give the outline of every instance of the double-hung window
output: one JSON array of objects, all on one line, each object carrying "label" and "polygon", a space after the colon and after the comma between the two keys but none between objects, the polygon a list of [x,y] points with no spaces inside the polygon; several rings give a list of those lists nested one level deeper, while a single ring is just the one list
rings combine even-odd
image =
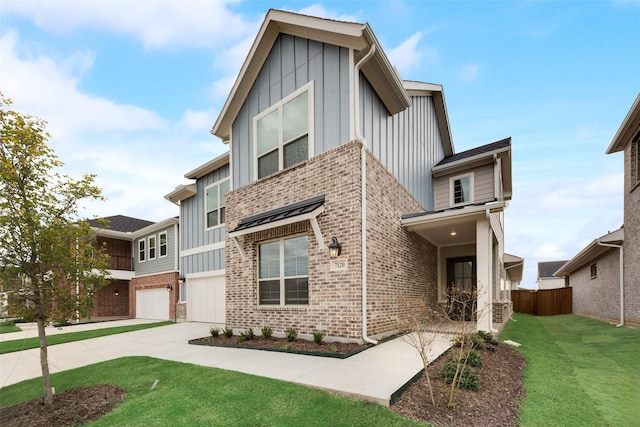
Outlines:
[{"label": "double-hung window", "polygon": [[307,235],[281,239],[259,244],[258,249],[258,283],[259,305],[307,305],[309,300],[308,285],[308,238]]},{"label": "double-hung window", "polygon": [[145,240],[143,239],[142,239],[138,241],[138,250],[139,258],[138,256],[139,262],[144,262],[146,258]]},{"label": "double-hung window", "polygon": [[306,160],[312,155],[311,129],[312,125],[312,118],[311,111],[313,86],[311,82],[254,118],[254,126],[256,162],[255,170],[257,178],[265,177],[288,167]]},{"label": "double-hung window", "polygon": [[166,257],[167,255],[167,232],[163,232],[159,234],[159,249],[160,253],[159,256],[162,257]]},{"label": "double-hung window", "polygon": [[149,260],[152,260],[156,258],[156,236],[154,235],[155,236],[150,236],[148,239]]},{"label": "double-hung window", "polygon": [[631,162],[630,160],[631,170],[631,183],[632,187],[637,184],[640,184],[640,134],[632,141],[630,149],[630,154]]},{"label": "double-hung window", "polygon": [[451,206],[473,202],[473,174],[467,174],[450,178],[450,202]]},{"label": "double-hung window", "polygon": [[219,181],[211,185],[206,188],[206,219],[206,229],[216,227],[225,223],[225,196],[228,191],[229,193],[230,186],[230,182],[228,178],[222,181]]}]

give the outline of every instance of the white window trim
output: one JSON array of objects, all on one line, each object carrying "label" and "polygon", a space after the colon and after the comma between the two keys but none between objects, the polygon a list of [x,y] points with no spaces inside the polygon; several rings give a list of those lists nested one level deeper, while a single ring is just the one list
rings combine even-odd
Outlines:
[{"label": "white window trim", "polygon": [[[157,258],[158,245],[157,244],[158,240],[156,235],[152,235],[147,237],[147,258],[149,261],[154,260]],[[154,244],[153,248],[154,250],[154,254],[152,258],[151,253],[151,239],[154,239]]]},{"label": "white window trim", "polygon": [[[204,190],[204,225],[205,231],[215,230],[216,229],[225,226],[225,222],[220,222],[216,225],[211,227],[207,227],[207,218],[208,214],[207,199],[207,192],[210,187],[218,186],[224,182],[229,180],[229,191],[231,191],[231,186],[230,177],[226,177],[213,183],[206,186]],[[218,206],[218,215],[220,215],[220,207],[226,207],[226,200],[224,206]],[[220,192],[218,192],[218,198],[220,198]]]},{"label": "white window trim", "polygon": [[[314,141],[313,137],[314,133],[314,114],[313,110],[314,102],[314,85],[312,80],[300,88],[279,101],[275,104],[260,113],[253,118],[253,164],[254,179],[258,180],[258,155],[257,124],[259,120],[276,110],[281,110],[284,104],[285,104],[306,91],[308,92],[307,100],[308,102],[308,127],[307,131],[308,145],[308,160],[314,156]],[[280,125],[279,130],[279,143],[278,147],[279,155],[279,167],[278,172],[284,170],[283,163],[282,128]]]},{"label": "white window trim", "polygon": [[[138,240],[137,250],[138,258],[138,263],[142,263],[146,262],[147,258],[147,248],[146,239],[143,238]],[[144,254],[145,259],[141,259],[140,254]],[[142,248],[144,249],[140,250],[140,244],[142,243],[144,247]]]},{"label": "white window trim", "polygon": [[[474,172],[469,172],[464,174],[454,176],[449,178],[449,188],[450,202],[450,206],[461,206],[473,203],[475,198],[474,195]],[[467,177],[469,178],[469,200],[461,203],[455,203],[455,181]]]},{"label": "white window trim", "polygon": [[[158,258],[163,258],[167,257],[169,252],[168,237],[168,231],[164,231],[158,234]],[[165,241],[166,251],[165,255],[162,255],[162,249],[161,251],[162,245],[162,238],[163,234],[165,237]]]},{"label": "white window trim", "polygon": [[[285,304],[285,279],[287,278],[291,279],[307,277],[307,287],[309,280],[309,274],[298,276],[284,276],[284,241],[286,240],[309,235],[305,233],[301,233],[263,241],[260,241],[257,245],[265,244],[273,242],[280,242],[279,247],[279,263],[280,275],[279,279],[280,283],[280,304],[277,305],[273,304],[260,304],[260,292],[259,285],[260,287],[259,266],[259,249],[256,250],[257,263],[256,264],[258,267],[256,271],[257,285],[257,307],[306,307],[310,304],[308,299],[307,304]],[[310,243],[307,239],[307,245]],[[276,278],[271,278],[272,280]]]}]

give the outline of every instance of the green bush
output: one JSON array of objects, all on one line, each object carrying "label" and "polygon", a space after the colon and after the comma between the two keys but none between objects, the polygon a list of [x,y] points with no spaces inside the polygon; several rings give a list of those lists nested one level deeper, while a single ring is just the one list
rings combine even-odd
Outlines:
[{"label": "green bush", "polygon": [[268,339],[270,339],[272,336],[273,332],[271,327],[269,326],[263,326],[261,331],[263,338]]},{"label": "green bush", "polygon": [[319,331],[314,331],[313,334],[313,338],[315,343],[317,344],[321,344],[325,334]]},{"label": "green bush", "polygon": [[[458,387],[460,389],[464,389],[476,391],[480,389],[481,382],[479,374],[470,366],[467,365],[462,368],[461,364],[459,369],[463,369],[459,382]],[[458,364],[455,360],[450,360],[443,365],[442,372],[443,375],[447,384],[452,384]]]},{"label": "green bush", "polygon": [[232,337],[233,335],[233,329],[229,327],[225,327],[223,330],[223,334],[228,338]]},{"label": "green bush", "polygon": [[298,334],[295,328],[291,327],[290,327],[286,329],[285,333],[286,335],[287,341],[292,342],[296,340]]},{"label": "green bush", "polygon": [[220,328],[218,327],[211,327],[210,332],[212,337],[216,338],[218,337],[220,332]]},{"label": "green bush", "polygon": [[467,359],[467,365],[469,365],[473,367],[481,367],[483,363],[483,359],[481,354],[475,351],[472,351],[468,354]]},{"label": "green bush", "polygon": [[476,335],[480,338],[486,343],[490,343],[494,341],[495,341],[494,335],[492,333],[485,331],[480,331],[482,330],[478,331],[477,330]]},{"label": "green bush", "polygon": [[244,340],[250,340],[254,338],[255,336],[255,335],[252,328],[248,328],[248,329],[240,334],[240,336],[244,338]]}]

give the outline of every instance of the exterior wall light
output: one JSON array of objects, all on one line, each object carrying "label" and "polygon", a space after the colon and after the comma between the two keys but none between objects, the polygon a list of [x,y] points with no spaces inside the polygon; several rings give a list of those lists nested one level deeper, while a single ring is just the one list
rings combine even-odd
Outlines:
[{"label": "exterior wall light", "polygon": [[118,296],[119,295],[119,291],[116,289],[114,293],[115,296]]},{"label": "exterior wall light", "polygon": [[328,245],[329,250],[329,254],[331,259],[335,259],[336,258],[340,255],[341,251],[341,245],[338,241],[336,237],[332,237],[332,243]]},{"label": "exterior wall light", "polygon": [[167,291],[171,292],[173,290],[173,286],[170,284],[169,283],[166,287]]},{"label": "exterior wall light", "polygon": [[186,282],[186,278],[182,275],[180,275],[178,279],[178,283],[181,284],[185,283]]}]

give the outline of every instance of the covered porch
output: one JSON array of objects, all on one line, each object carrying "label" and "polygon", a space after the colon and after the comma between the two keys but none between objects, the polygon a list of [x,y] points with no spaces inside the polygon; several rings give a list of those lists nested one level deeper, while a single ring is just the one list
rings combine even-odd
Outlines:
[{"label": "covered porch", "polygon": [[[475,314],[476,329],[497,333],[511,315],[512,308],[508,283],[516,280],[508,275],[505,265],[503,218],[506,202],[488,202],[490,203],[474,204],[440,211],[403,215],[402,224],[405,229],[417,234],[437,248],[437,270],[438,300],[439,304],[446,304],[452,287],[469,291],[477,291],[477,310]],[[518,269],[512,269],[514,274]]]}]

